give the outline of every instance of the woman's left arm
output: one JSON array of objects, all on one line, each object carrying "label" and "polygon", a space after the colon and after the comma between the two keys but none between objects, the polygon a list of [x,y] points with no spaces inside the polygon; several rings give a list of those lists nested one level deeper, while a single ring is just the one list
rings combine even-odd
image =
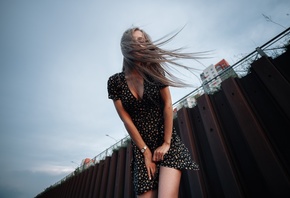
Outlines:
[{"label": "woman's left arm", "polygon": [[171,96],[170,91],[168,86],[164,88],[163,88],[160,90],[161,96],[163,100],[164,104],[163,114],[164,118],[164,140],[163,144],[154,151],[153,159],[154,161],[158,161],[163,160],[164,155],[167,153],[170,147],[172,134],[173,126],[173,113]]}]

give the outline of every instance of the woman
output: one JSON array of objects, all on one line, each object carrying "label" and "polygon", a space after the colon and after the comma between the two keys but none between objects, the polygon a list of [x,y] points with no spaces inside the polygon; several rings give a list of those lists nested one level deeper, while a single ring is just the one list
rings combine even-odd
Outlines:
[{"label": "woman", "polygon": [[162,42],[160,39],[158,44],[152,42],[148,35],[142,30],[138,28],[131,28],[124,32],[121,41],[121,49],[124,57],[123,62],[123,71],[110,77],[108,81],[108,90],[109,98],[113,100],[114,105],[132,140],[133,159],[131,164],[134,188],[138,198],[153,197],[178,197],[180,179],[182,169],[198,170],[198,165],[192,161],[188,150],[181,141],[173,126],[173,113],[171,97],[169,86],[173,86],[178,87],[186,85],[167,70],[167,65],[172,64],[189,69],[188,67],[178,64],[175,60],[180,58],[195,59],[192,54],[179,53],[179,50],[166,51],[159,47],[169,41],[172,37]]}]

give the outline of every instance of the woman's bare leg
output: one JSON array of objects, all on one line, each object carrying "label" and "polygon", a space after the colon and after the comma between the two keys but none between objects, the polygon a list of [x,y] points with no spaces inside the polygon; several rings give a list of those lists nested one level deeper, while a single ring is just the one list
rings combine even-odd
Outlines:
[{"label": "woman's bare leg", "polygon": [[178,198],[180,181],[181,175],[181,171],[176,169],[166,167],[162,167],[161,165],[160,169],[159,178],[158,197],[159,198]]},{"label": "woman's bare leg", "polygon": [[146,192],[141,195],[138,195],[137,198],[157,198],[157,190],[155,190],[151,191],[153,190]]}]

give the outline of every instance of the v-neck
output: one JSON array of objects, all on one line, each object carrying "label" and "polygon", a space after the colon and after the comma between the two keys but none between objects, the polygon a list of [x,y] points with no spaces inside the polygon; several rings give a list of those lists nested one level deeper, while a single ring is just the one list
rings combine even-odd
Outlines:
[{"label": "v-neck", "polygon": [[[124,81],[129,92],[133,98],[137,101],[142,101],[144,99],[145,89],[145,84],[146,80],[143,79],[143,91],[142,96],[139,97],[141,98],[138,98],[134,95],[129,86],[124,72],[122,72],[123,74]],[[138,94],[137,95],[138,97]]]}]

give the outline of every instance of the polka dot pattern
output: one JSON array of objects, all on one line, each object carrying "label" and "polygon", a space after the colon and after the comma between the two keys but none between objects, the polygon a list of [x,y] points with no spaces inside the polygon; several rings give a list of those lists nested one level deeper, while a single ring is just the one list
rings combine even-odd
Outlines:
[{"label": "polka dot pattern", "polygon": [[[110,77],[108,81],[108,98],[115,100],[121,100],[124,108],[129,114],[143,139],[152,152],[163,143],[164,137],[163,102],[160,93],[160,89],[166,87],[165,85],[158,83],[144,81],[144,89],[143,98],[139,100],[132,94],[126,82],[125,75],[122,71]],[[173,130],[170,149],[166,154],[163,161],[157,163],[157,167],[159,171],[160,166],[164,166],[177,169],[185,169],[198,170],[199,166],[194,162],[192,160],[189,152],[174,129]],[[132,141],[133,155],[131,166],[134,188],[137,195],[143,194],[143,193],[153,189],[156,189],[158,185],[158,172],[153,180],[149,180],[149,177],[148,177],[143,155],[136,145]]]}]

